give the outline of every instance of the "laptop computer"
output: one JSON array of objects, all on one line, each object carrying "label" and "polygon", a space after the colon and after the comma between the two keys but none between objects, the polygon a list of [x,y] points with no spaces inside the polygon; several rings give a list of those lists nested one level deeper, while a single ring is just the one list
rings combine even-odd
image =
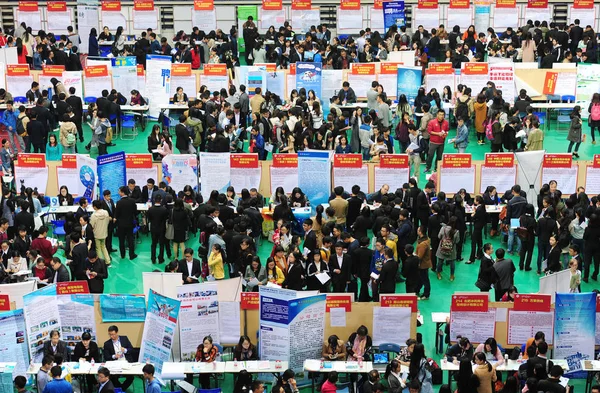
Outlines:
[{"label": "laptop computer", "polygon": [[389,362],[389,353],[374,353],[373,358],[373,364],[376,365],[383,365],[381,364],[387,365]]}]

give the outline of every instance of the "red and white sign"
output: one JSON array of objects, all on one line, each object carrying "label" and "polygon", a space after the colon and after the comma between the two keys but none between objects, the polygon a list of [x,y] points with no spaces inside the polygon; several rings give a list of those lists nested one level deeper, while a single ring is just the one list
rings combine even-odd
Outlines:
[{"label": "red and white sign", "polygon": [[71,282],[61,282],[57,283],[57,295],[62,295],[83,294],[90,294],[89,289],[87,281],[73,281]]},{"label": "red and white sign", "polygon": [[350,294],[326,294],[326,312],[329,312],[331,308],[344,308],[347,313],[352,312],[352,306],[353,296]]},{"label": "red and white sign", "polygon": [[103,0],[102,3],[102,11],[121,11],[121,4],[120,0]]},{"label": "red and white sign", "polygon": [[154,0],[134,0],[134,10],[137,11],[153,11],[154,9]]},{"label": "red and white sign", "polygon": [[241,295],[241,301],[240,306],[242,310],[258,310],[259,308],[259,293],[257,292],[242,292]]},{"label": "red and white sign", "polygon": [[468,337],[472,343],[481,343],[490,337],[494,337],[495,331],[496,310],[493,308],[488,308],[489,297],[489,293],[464,293],[466,294],[452,294],[450,322],[450,337],[451,341],[455,342],[458,336]]},{"label": "red and white sign", "polygon": [[548,6],[548,0],[528,0],[527,4],[527,8],[547,8]]},{"label": "red and white sign", "polygon": [[360,4],[361,6],[360,0],[341,0],[340,4],[340,8],[343,10],[360,10]]},{"label": "red and white sign", "polygon": [[543,88],[543,94],[546,95],[553,95],[555,92],[557,82],[558,78],[558,72],[554,72],[546,71],[546,73]]},{"label": "red and white sign", "polygon": [[436,9],[439,7],[438,2],[438,0],[418,0],[418,8],[421,9]]},{"label": "red and white sign", "polygon": [[258,159],[258,155],[253,153],[249,153],[245,154],[230,154],[230,184],[236,189],[244,189],[259,188],[261,175],[261,167]]},{"label": "red and white sign", "polygon": [[30,70],[28,65],[26,64],[7,64],[6,67],[6,75],[9,76],[30,76]]},{"label": "red and white sign", "polygon": [[38,3],[37,1],[19,1],[18,4],[18,10],[22,12],[35,12],[39,10]]},{"label": "red and white sign", "polygon": [[65,1],[48,1],[47,4],[47,11],[50,12],[66,12],[67,10],[67,5]]},{"label": "red and white sign", "polygon": [[10,311],[11,307],[10,306],[10,299],[8,294],[0,294],[0,311]]},{"label": "red and white sign", "polygon": [[192,74],[191,63],[173,63],[171,66],[171,76],[189,76]]},{"label": "red and white sign", "polygon": [[65,66],[63,65],[44,65],[42,69],[42,75],[50,77],[62,77],[65,70]]},{"label": "red and white sign", "polygon": [[358,185],[363,191],[368,189],[368,167],[362,163],[362,154],[334,154],[333,173],[333,181],[334,187],[341,186],[346,190],[351,190],[354,185]]},{"label": "red and white sign", "polygon": [[417,311],[417,295],[399,294],[381,294],[380,297],[380,307],[406,307],[411,309],[411,312],[416,313]]},{"label": "red and white sign", "polygon": [[404,183],[408,182],[409,178],[409,165],[408,156],[405,154],[381,154],[379,165],[374,167],[374,190],[380,190],[383,185],[387,184],[392,191],[402,187]]},{"label": "red and white sign", "polygon": [[481,294],[474,293],[472,294],[458,294],[452,295],[451,308],[452,312],[488,312],[489,294],[485,293]]},{"label": "red and white sign", "polygon": [[449,4],[449,8],[454,9],[469,9],[470,7],[470,0],[450,0]]},{"label": "red and white sign", "polygon": [[312,6],[312,1],[310,0],[292,0],[291,3],[292,10],[311,10]]},{"label": "red and white sign", "polygon": [[516,184],[517,169],[515,163],[515,158],[513,153],[486,153],[484,163],[480,168],[480,192],[483,194],[488,186],[493,185],[499,190],[509,189]]},{"label": "red and white sign", "polygon": [[282,0],[262,0],[262,9],[265,10],[282,10]]},{"label": "red and white sign", "polygon": [[557,188],[564,194],[571,194],[576,192],[577,187],[578,169],[578,165],[572,165],[572,154],[545,154],[542,165],[542,184],[546,184],[553,180],[557,181]]},{"label": "red and white sign", "polygon": [[209,10],[213,10],[214,8],[214,0],[194,0],[194,10],[198,11]]},{"label": "red and white sign", "polygon": [[516,8],[516,0],[496,0],[496,8]]},{"label": "red and white sign", "polygon": [[133,179],[141,186],[146,184],[148,179],[154,179],[156,184],[158,181],[158,171],[157,167],[153,165],[151,154],[126,154],[126,173],[127,179]]},{"label": "red and white sign", "polygon": [[101,77],[105,77],[109,76],[108,71],[108,69],[106,65],[95,65],[93,66],[86,66],[85,69],[85,77],[88,78]]},{"label": "red and white sign", "polygon": [[513,309],[517,311],[540,311],[547,312],[551,310],[551,295],[541,294],[515,294],[514,301],[514,305]]}]

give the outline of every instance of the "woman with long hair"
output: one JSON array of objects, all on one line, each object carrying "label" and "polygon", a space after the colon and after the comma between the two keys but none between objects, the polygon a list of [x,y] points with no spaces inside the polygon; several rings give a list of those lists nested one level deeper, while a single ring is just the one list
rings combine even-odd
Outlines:
[{"label": "woman with long hair", "polygon": [[152,155],[154,161],[158,161],[162,159],[162,155],[158,152],[158,148],[161,144],[161,128],[159,124],[155,124],[153,127],[151,132],[147,139],[148,150]]},{"label": "woman with long hair", "polygon": [[496,371],[495,369],[486,358],[486,355],[482,352],[478,351],[474,356],[474,361],[476,365],[474,373],[477,377],[479,381],[479,385],[477,388],[477,393],[493,393],[493,384],[497,379]]},{"label": "woman with long hair", "polygon": [[464,359],[460,361],[459,372],[455,376],[457,383],[457,393],[477,393],[477,389],[479,386],[479,380],[477,376],[473,372],[473,368],[471,360]]},{"label": "woman with long hair", "polygon": [[580,146],[584,139],[582,131],[581,108],[578,104],[573,109],[570,115],[571,121],[567,139],[569,141],[569,145],[567,151],[570,154],[574,145],[575,148],[572,154],[574,158],[579,158],[578,150]]},{"label": "woman with long hair", "polygon": [[425,353],[425,349],[423,344],[419,343],[415,345],[411,358],[408,377],[410,381],[417,380],[421,383],[421,393],[433,393],[432,379],[432,375],[429,369],[429,365]]},{"label": "woman with long hair", "polygon": [[56,135],[52,132],[48,137],[48,141],[46,145],[46,159],[49,161],[62,161],[62,152],[63,154],[62,145],[58,141]]},{"label": "woman with long hair", "polygon": [[312,259],[307,268],[307,290],[317,290],[321,293],[325,293],[329,292],[329,281],[322,283],[317,277],[318,274],[327,273],[329,274],[329,270],[328,265],[326,261],[322,260],[320,250],[314,249],[308,259]]},{"label": "woman with long hair", "polygon": [[123,34],[123,28],[122,26],[118,26],[116,33],[114,37],[114,42],[113,46],[118,54],[119,54],[123,51],[125,43],[125,38]]},{"label": "woman with long hair", "polygon": [[161,144],[157,147],[158,153],[163,157],[173,153],[173,147],[171,139],[171,137],[168,133],[164,132],[160,135],[161,140]]},{"label": "woman with long hair", "polygon": [[386,366],[384,377],[387,380],[389,388],[388,391],[390,393],[401,393],[406,386],[406,380],[402,379],[401,372],[401,364],[398,360],[394,359]]},{"label": "woman with long hair", "polygon": [[529,30],[525,35],[523,40],[521,44],[522,54],[522,62],[535,62],[535,57],[536,45],[533,39],[532,33]]},{"label": "woman with long hair", "polygon": [[281,269],[275,262],[274,258],[270,257],[267,260],[266,271],[267,269],[267,277],[268,281],[275,284],[280,285],[284,282],[285,278],[285,274]]},{"label": "woman with long hair", "polygon": [[174,206],[170,216],[174,230],[173,243],[173,255],[174,259],[179,259],[179,251],[183,255],[185,247],[184,243],[186,239],[188,230],[191,226],[190,218],[184,206],[184,203],[182,199],[177,198],[174,202]]}]

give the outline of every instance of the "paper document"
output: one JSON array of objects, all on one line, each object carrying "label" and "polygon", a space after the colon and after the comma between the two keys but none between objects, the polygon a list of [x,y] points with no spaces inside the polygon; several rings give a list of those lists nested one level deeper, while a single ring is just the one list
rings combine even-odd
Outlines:
[{"label": "paper document", "polygon": [[330,279],[330,276],[325,272],[321,272],[323,273],[316,274],[315,277],[323,284],[327,283]]},{"label": "paper document", "polygon": [[378,279],[380,275],[373,272],[372,271],[370,277],[374,279],[375,280],[377,280]]},{"label": "paper document", "polygon": [[346,312],[345,308],[330,308],[330,323],[331,327],[346,327]]},{"label": "paper document", "polygon": [[266,370],[270,368],[270,362],[268,361],[259,361],[258,364],[258,369],[262,370]]},{"label": "paper document", "polygon": [[[408,147],[407,146],[407,150],[414,150],[419,149],[419,146],[418,145],[414,143],[410,143]],[[404,153],[403,151],[402,153]]]},{"label": "paper document", "polygon": [[520,222],[518,218],[511,218],[510,223],[511,230],[519,227],[520,226]]},{"label": "paper document", "polygon": [[246,286],[253,287],[258,285],[259,283],[259,281],[255,277],[246,282]]},{"label": "paper document", "polygon": [[311,252],[308,248],[304,247],[302,253],[304,257],[305,255],[305,257]]},{"label": "paper document", "polygon": [[561,377],[560,378],[560,385],[561,385],[566,388],[567,385],[569,381],[569,378]]}]

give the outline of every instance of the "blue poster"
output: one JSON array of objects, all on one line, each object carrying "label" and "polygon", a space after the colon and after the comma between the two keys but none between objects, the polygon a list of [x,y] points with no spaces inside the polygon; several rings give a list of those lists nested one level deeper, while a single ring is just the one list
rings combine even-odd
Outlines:
[{"label": "blue poster", "polygon": [[410,104],[413,105],[419,89],[421,87],[422,75],[422,69],[419,67],[412,67],[398,66],[397,87],[397,94],[398,98],[402,93],[406,95]]},{"label": "blue poster", "polygon": [[168,362],[170,358],[172,345],[181,303],[179,300],[168,298],[150,289],[148,297],[148,312],[146,315],[142,340],[142,345],[140,349],[139,361],[154,364],[157,378],[161,381],[161,375],[164,362]]},{"label": "blue poster", "polygon": [[99,184],[99,191],[100,195],[103,195],[104,190],[109,190],[115,203],[120,199],[119,192],[119,187],[127,185],[126,170],[125,152],[117,152],[97,157],[97,169]]},{"label": "blue poster", "polygon": [[387,32],[389,28],[395,25],[398,27],[405,26],[405,12],[404,1],[389,1],[383,3],[384,32]]},{"label": "blue poster", "polygon": [[0,358],[5,362],[16,362],[16,366],[11,374],[5,367],[5,372],[0,374],[3,376],[8,376],[10,380],[8,384],[5,385],[5,381],[0,382],[4,386],[11,386],[8,390],[1,389],[8,392],[13,392],[12,378],[18,375],[26,376],[26,372],[29,364],[29,353],[26,338],[26,328],[23,308],[17,310],[9,311],[0,313],[0,330],[3,334],[0,334]]},{"label": "blue poster", "polygon": [[[559,359],[566,359],[570,372],[576,372],[581,370],[581,360],[594,360],[594,355],[596,312],[596,293],[566,294],[561,294],[557,293],[555,299],[554,342],[554,358]],[[568,373],[571,378],[575,376]]]},{"label": "blue poster", "polygon": [[298,154],[298,184],[305,194],[310,202],[311,206],[317,206],[323,203],[327,203],[329,195],[331,191],[331,159],[330,152],[324,151],[300,151]]},{"label": "blue poster", "polygon": [[102,316],[102,322],[144,322],[146,314],[146,305],[144,296],[128,295],[122,295],[102,294],[100,297],[100,305]]},{"label": "blue poster", "polygon": [[305,88],[308,95],[308,91],[313,90],[317,97],[321,97],[322,73],[322,64],[319,62],[315,63],[311,62],[296,62],[296,89]]},{"label": "blue poster", "polygon": [[132,67],[130,66],[136,67],[137,65],[137,58],[134,56],[128,56],[126,57],[114,57],[111,59],[113,68],[114,67]]}]

